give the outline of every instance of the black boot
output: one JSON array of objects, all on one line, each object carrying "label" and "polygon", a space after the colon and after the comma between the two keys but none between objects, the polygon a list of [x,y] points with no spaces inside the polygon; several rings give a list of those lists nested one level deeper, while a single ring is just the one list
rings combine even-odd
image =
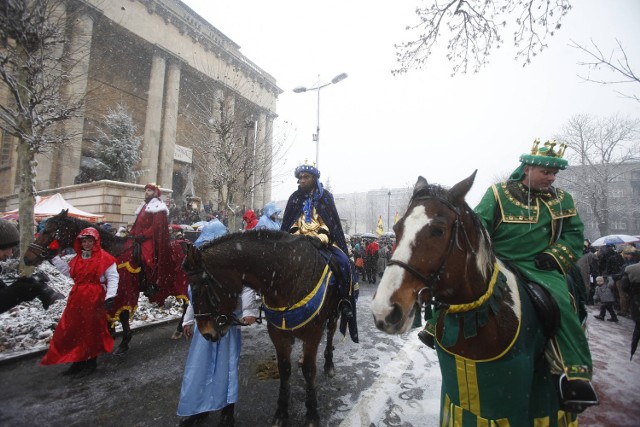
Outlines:
[{"label": "black boot", "polygon": [[84,366],[83,366],[82,370],[75,375],[75,378],[82,378],[88,376],[92,374],[96,371],[97,367],[97,358],[93,358],[84,362]]},{"label": "black boot", "polygon": [[185,417],[180,421],[179,426],[182,427],[188,427],[200,424],[200,421],[205,419],[209,414],[209,412],[205,412],[201,413]]},{"label": "black boot", "polygon": [[86,362],[73,362],[69,368],[62,372],[62,375],[65,376],[74,375],[80,372],[84,369]]},{"label": "black boot", "polygon": [[37,298],[41,300],[44,309],[47,310],[51,305],[57,301],[66,298],[63,294],[50,287],[45,285],[43,291],[39,294]]},{"label": "black boot", "polygon": [[582,412],[590,406],[598,405],[599,403],[596,393],[590,381],[578,379],[569,381],[564,373],[560,378],[560,383],[559,387],[560,393],[560,405],[562,410],[578,414]]},{"label": "black boot", "polygon": [[425,330],[427,329],[424,329],[418,333],[418,337],[422,343],[423,343],[432,349],[435,349],[435,346],[434,337]]},{"label": "black boot", "polygon": [[220,421],[218,427],[235,427],[234,410],[234,404],[229,404],[222,409],[221,414]]}]

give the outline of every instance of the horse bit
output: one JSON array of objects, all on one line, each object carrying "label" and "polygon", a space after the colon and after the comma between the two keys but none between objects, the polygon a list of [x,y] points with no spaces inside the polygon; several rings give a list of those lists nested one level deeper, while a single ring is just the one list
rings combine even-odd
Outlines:
[{"label": "horse bit", "polygon": [[471,243],[467,233],[463,225],[459,209],[446,199],[439,197],[426,196],[416,199],[415,201],[431,200],[436,200],[442,203],[452,211],[454,212],[456,218],[453,225],[453,231],[448,242],[448,246],[446,255],[435,272],[426,276],[419,271],[414,267],[402,261],[392,259],[387,262],[387,265],[396,265],[408,271],[423,283],[424,287],[419,290],[417,296],[418,301],[421,301],[421,296],[424,291],[428,291],[431,295],[431,299],[423,304],[433,305],[436,308],[447,308],[450,304],[444,303],[435,299],[432,294],[434,288],[440,280],[445,270],[446,264],[453,251],[454,245],[462,249],[458,240],[458,233],[461,228],[466,242],[472,253],[476,256],[476,252]]},{"label": "horse bit", "polygon": [[[222,335],[223,331],[222,328],[229,323],[229,326],[248,326],[233,313],[229,314],[222,314],[217,312],[217,307],[221,304],[221,299],[216,291],[216,287],[222,290],[222,285],[202,267],[201,269],[185,271],[189,278],[198,276],[204,281],[207,299],[212,308],[212,312],[204,313],[194,313],[194,318],[205,317],[213,317],[214,328],[218,334]],[[256,319],[256,323],[261,323],[261,319]]]}]

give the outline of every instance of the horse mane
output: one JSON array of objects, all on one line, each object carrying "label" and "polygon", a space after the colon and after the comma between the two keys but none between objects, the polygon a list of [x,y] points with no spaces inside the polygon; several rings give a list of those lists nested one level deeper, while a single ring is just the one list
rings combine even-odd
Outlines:
[{"label": "horse mane", "polygon": [[447,195],[448,189],[438,184],[429,184],[414,192],[410,201],[410,205],[414,200],[417,200],[424,198],[431,197],[447,199]]},{"label": "horse mane", "polygon": [[52,221],[62,223],[62,222],[71,223],[78,231],[78,232],[86,228],[91,227],[97,230],[100,236],[101,247],[106,250],[115,242],[127,239],[116,236],[103,229],[94,223],[82,219],[69,216],[68,213],[64,210],[54,216],[49,218],[47,221]]},{"label": "horse mane", "polygon": [[214,246],[220,245],[230,241],[235,241],[239,239],[245,240],[249,242],[263,242],[267,241],[272,242],[278,242],[289,243],[299,239],[299,236],[296,236],[284,231],[278,230],[263,229],[257,230],[253,229],[253,230],[234,232],[225,235],[210,241],[205,242],[200,248],[200,250],[204,250]]}]

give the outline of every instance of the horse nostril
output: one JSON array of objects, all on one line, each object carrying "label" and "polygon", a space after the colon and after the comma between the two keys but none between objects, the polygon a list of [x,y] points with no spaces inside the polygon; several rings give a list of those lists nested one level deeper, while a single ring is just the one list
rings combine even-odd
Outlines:
[{"label": "horse nostril", "polygon": [[403,315],[403,313],[402,309],[399,304],[395,303],[394,302],[393,307],[393,308],[390,314],[385,319],[387,323],[391,325],[395,325],[399,323],[402,319]]}]

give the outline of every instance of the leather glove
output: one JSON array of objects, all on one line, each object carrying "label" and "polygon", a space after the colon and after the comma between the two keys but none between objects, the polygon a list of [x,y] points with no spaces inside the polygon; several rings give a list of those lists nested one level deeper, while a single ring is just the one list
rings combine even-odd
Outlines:
[{"label": "leather glove", "polygon": [[103,305],[106,310],[110,310],[112,308],[114,301],[115,297],[111,297],[111,298],[106,299],[103,304]]},{"label": "leather glove", "polygon": [[534,259],[536,267],[542,270],[551,271],[556,270],[560,271],[560,268],[555,259],[550,254],[544,253],[539,253]]}]

